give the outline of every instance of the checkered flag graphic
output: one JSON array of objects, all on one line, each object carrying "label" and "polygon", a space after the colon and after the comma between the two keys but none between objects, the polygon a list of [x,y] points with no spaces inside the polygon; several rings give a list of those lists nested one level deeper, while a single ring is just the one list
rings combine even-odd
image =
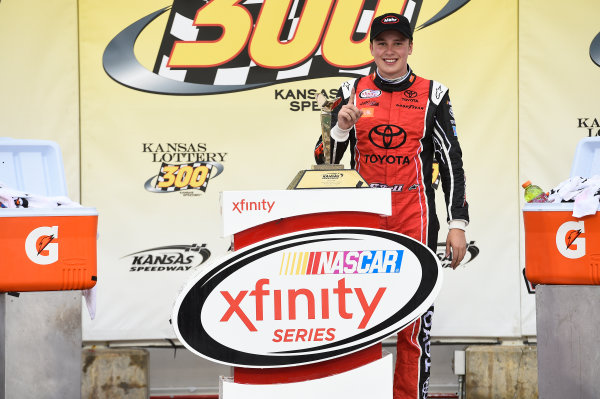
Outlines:
[{"label": "checkered flag graphic", "polygon": [[[197,11],[211,0],[174,0],[154,68],[155,73],[170,79],[192,83],[216,85],[242,85],[285,82],[310,78],[341,76],[361,77],[371,73],[371,66],[353,69],[342,69],[330,64],[323,58],[320,47],[303,64],[286,69],[271,69],[256,65],[250,58],[247,47],[237,56],[225,64],[215,67],[178,69],[166,67],[175,41],[215,41],[221,37],[222,28],[214,26],[193,26]],[[367,33],[379,0],[365,0],[357,27],[351,40],[358,41],[363,40]],[[294,0],[280,35],[280,40],[283,42],[292,39],[306,0]],[[417,15],[423,0],[398,0],[399,8],[410,19],[414,29],[416,18],[411,17]],[[265,0],[244,0],[238,4],[246,8],[255,22]]]},{"label": "checkered flag graphic", "polygon": [[[175,164],[162,163],[156,182],[155,189],[164,192],[173,192],[191,189],[198,189],[204,192],[206,191],[213,165],[207,162],[195,162],[193,163],[179,164],[175,165]],[[188,180],[195,176],[204,176],[204,181],[199,185],[193,184],[196,183]],[[188,179],[187,184],[181,184],[178,186],[169,181],[173,177],[166,178],[169,174],[170,173],[175,177],[175,181],[184,181]],[[193,173],[200,167],[207,168],[207,172],[203,175],[199,173]],[[169,172],[167,168],[171,168],[178,169],[174,172]],[[188,173],[189,175],[184,177],[180,175],[183,173]]]}]

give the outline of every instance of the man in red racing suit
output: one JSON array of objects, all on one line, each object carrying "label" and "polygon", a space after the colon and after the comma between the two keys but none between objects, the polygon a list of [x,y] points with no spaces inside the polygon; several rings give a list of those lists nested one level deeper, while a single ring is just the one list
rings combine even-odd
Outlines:
[{"label": "man in red racing suit", "polygon": [[[436,214],[432,180],[434,157],[438,163],[447,209],[449,231],[446,247],[446,256],[452,255],[451,267],[456,268],[466,253],[466,242],[464,231],[469,219],[465,191],[465,179],[462,164],[462,154],[457,137],[454,117],[447,88],[438,82],[415,76],[405,60],[412,51],[412,32],[407,20],[398,14],[386,14],[374,19],[371,30],[371,51],[378,69],[369,76],[344,82],[337,95],[344,100],[332,112],[331,148],[332,162],[339,163],[346,149],[350,149],[351,167],[357,170],[371,187],[389,187],[392,192],[392,216],[381,218],[380,228],[399,232],[420,241],[436,252],[439,224]],[[431,362],[430,355],[430,335],[433,312],[432,306],[426,313],[398,334],[396,369],[394,377],[394,399],[419,399],[427,397]],[[320,138],[314,151],[317,163],[324,163],[322,142]]]}]

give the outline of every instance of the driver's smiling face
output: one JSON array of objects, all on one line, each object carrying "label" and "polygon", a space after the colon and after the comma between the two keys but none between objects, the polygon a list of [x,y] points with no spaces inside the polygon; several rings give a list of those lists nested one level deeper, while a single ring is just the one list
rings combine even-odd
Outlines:
[{"label": "driver's smiling face", "polygon": [[389,30],[381,33],[370,43],[370,50],[378,69],[380,76],[386,79],[395,79],[407,74],[407,58],[412,52],[413,45],[411,41],[399,32],[394,30]]}]

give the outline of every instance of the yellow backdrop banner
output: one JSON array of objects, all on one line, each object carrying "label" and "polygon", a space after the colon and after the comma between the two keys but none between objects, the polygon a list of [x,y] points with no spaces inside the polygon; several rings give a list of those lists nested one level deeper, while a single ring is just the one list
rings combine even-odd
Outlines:
[{"label": "yellow backdrop banner", "polygon": [[[316,94],[323,93],[332,99],[339,85],[350,77],[368,74],[371,61],[365,34],[372,16],[390,10],[405,13],[417,28],[410,65],[418,75],[440,81],[449,87],[464,155],[472,222],[467,231],[470,248],[467,262],[456,270],[445,269],[445,285],[436,304],[435,336],[517,336],[521,335],[519,249],[513,233],[518,231],[516,178],[518,158],[517,0],[469,1],[418,0],[342,1],[236,2],[224,0],[202,1],[79,1],[80,33],[82,191],[84,203],[98,207],[100,218],[98,303],[97,318],[84,324],[85,340],[117,340],[174,338],[169,321],[171,309],[179,289],[196,268],[228,252],[231,237],[222,237],[219,193],[230,190],[285,189],[297,172],[314,164],[312,151],[320,130]],[[441,220],[446,218],[440,205]]]},{"label": "yellow backdrop banner", "polygon": [[51,2],[39,2],[32,0],[5,1],[0,4],[0,51],[2,55],[2,61],[0,69],[0,136],[18,139],[52,140],[59,144],[62,151],[65,174],[69,196],[74,200],[79,200],[80,189],[79,156],[79,114],[77,16],[77,5],[71,0],[59,0]]}]

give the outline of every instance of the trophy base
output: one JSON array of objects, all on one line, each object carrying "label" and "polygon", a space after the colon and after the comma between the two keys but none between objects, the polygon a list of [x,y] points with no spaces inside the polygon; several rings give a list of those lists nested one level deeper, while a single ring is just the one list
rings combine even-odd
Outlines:
[{"label": "trophy base", "polygon": [[369,186],[356,170],[352,169],[344,169],[344,165],[336,164],[321,164],[319,165],[313,165],[310,170],[301,170],[292,181],[287,188],[288,190],[293,189],[306,189],[329,188],[368,188]]}]

